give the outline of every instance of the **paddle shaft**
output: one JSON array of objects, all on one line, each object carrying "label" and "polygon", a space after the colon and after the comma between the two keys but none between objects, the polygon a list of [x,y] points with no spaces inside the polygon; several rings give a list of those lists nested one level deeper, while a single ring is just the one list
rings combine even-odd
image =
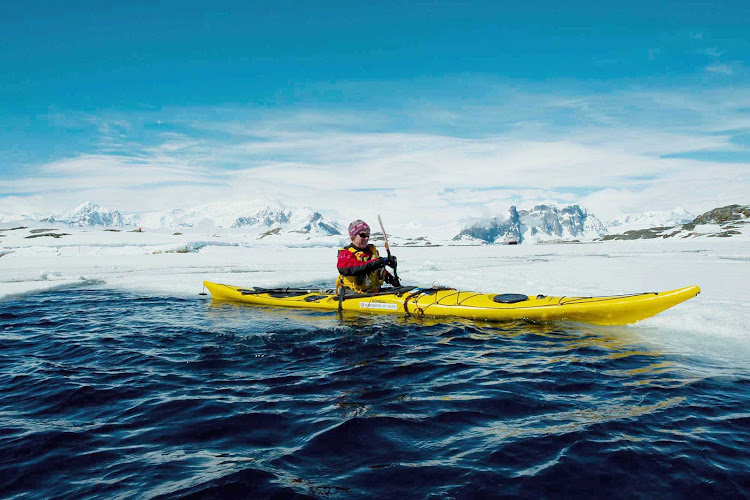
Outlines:
[{"label": "paddle shaft", "polygon": [[[378,213],[378,219],[383,235],[385,248],[387,252],[388,257],[391,257],[391,253],[390,250],[386,231],[385,231],[381,216]],[[397,273],[396,264],[393,267],[394,274],[394,278],[397,283],[400,283]]]},{"label": "paddle shaft", "polygon": [[386,232],[380,215],[378,215],[378,219],[383,235],[385,243],[385,247],[388,255],[390,258],[391,254],[390,249],[389,250],[389,245]]}]

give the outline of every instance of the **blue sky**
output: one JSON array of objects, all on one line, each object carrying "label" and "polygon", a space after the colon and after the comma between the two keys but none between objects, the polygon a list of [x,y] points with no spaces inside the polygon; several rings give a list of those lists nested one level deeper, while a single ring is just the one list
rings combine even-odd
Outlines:
[{"label": "blue sky", "polygon": [[[417,196],[433,207],[466,207],[465,214],[503,210],[509,203],[580,202],[607,216],[636,211],[671,209],[681,204],[693,212],[743,200],[750,184],[745,173],[750,162],[749,2],[596,2],[31,2],[2,6],[0,30],[0,212],[60,210],[89,199],[121,211],[156,210],[233,197],[272,197],[342,213],[347,205],[330,201],[349,197],[363,187],[374,190],[372,196],[359,195],[363,204],[375,207],[387,195],[390,205],[406,211]],[[714,178],[699,195],[682,192],[709,170]],[[352,171],[364,171],[376,178],[347,183]]]}]

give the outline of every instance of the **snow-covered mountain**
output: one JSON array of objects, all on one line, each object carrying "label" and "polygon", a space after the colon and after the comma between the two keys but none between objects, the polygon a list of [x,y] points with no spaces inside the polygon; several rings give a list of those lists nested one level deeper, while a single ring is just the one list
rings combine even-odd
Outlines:
[{"label": "snow-covered mountain", "polygon": [[476,222],[469,226],[464,228],[453,238],[457,241],[475,241],[489,243],[538,243],[555,241],[592,240],[599,237],[606,232],[603,224],[586,210],[577,205],[558,207],[550,205],[538,205],[530,210],[517,210],[516,206],[511,206],[507,217],[498,216],[488,220]]},{"label": "snow-covered mountain", "polygon": [[293,210],[279,207],[266,207],[251,214],[237,218],[231,227],[238,228],[254,227],[271,228],[280,227],[287,231],[302,233],[309,233],[321,235],[340,235],[342,229],[341,224],[325,217],[318,212],[305,208]]},{"label": "snow-covered mountain", "polygon": [[[248,201],[246,202],[219,202],[198,206],[188,209],[180,209],[131,215],[123,215],[118,211],[111,211],[92,202],[86,202],[70,210],[42,218],[36,218],[39,222],[54,223],[84,227],[97,226],[114,228],[137,227],[152,229],[162,228],[175,230],[192,228],[212,230],[214,228],[230,228],[239,229],[245,232],[272,235],[286,233],[299,233],[311,236],[329,236],[342,234],[342,224],[308,208],[289,207],[277,202]],[[0,222],[19,219],[13,216],[5,216]]]},{"label": "snow-covered mountain", "polygon": [[324,216],[320,213],[306,208],[288,207],[277,202],[247,201],[249,202],[218,202],[199,206],[185,210],[180,209],[164,212],[158,212],[135,215],[128,218],[130,224],[150,228],[167,228],[172,229],[205,227],[236,228],[251,232],[265,233],[276,229],[280,232],[292,232],[324,236],[341,234],[342,227],[340,223]]},{"label": "snow-covered mountain", "polygon": [[[685,209],[676,209],[669,212],[648,212],[611,221],[605,226],[593,215],[579,205],[559,206],[545,204],[536,206],[529,210],[519,210],[513,205],[505,215],[461,225],[456,221],[447,221],[440,228],[442,232],[424,227],[418,220],[405,225],[396,223],[390,226],[389,237],[396,246],[429,246],[445,244],[469,244],[538,243],[576,241],[647,239],[651,238],[732,236],[750,233],[750,205],[732,205],[718,208],[694,218]],[[312,209],[287,206],[277,201],[252,200],[239,202],[218,202],[185,209],[129,215],[106,209],[92,202],[86,202],[73,209],[47,217],[0,213],[0,224],[54,223],[83,227],[167,229],[179,232],[191,228],[198,231],[212,232],[218,229],[252,235],[269,243],[286,245],[307,244],[311,238],[318,244],[338,245],[348,241],[344,224]],[[372,242],[378,243],[383,236],[374,230]]]},{"label": "snow-covered mountain", "polygon": [[671,227],[687,223],[693,221],[695,216],[683,208],[679,207],[671,211],[653,211],[630,215],[607,222],[605,226],[607,233],[623,233],[627,231],[661,227]]},{"label": "snow-covered mountain", "polygon": [[111,211],[92,202],[88,201],[70,210],[41,219],[41,222],[45,222],[58,223],[83,227],[88,226],[123,227],[126,225],[126,221],[118,211]]},{"label": "snow-covered mountain", "polygon": [[633,240],[637,239],[711,237],[730,237],[740,235],[748,235],[750,231],[750,205],[740,205],[736,204],[717,208],[707,212],[683,224],[666,225],[662,223],[658,226],[641,229],[635,229],[627,230],[619,234],[610,234],[603,236],[602,240]]}]

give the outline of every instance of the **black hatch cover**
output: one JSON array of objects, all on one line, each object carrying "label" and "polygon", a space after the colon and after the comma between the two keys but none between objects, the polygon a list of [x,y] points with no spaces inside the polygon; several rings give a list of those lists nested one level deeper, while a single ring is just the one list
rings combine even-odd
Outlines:
[{"label": "black hatch cover", "polygon": [[493,299],[495,302],[500,303],[509,304],[521,302],[528,300],[528,296],[521,294],[514,294],[511,293],[507,294],[499,294],[494,296]]}]

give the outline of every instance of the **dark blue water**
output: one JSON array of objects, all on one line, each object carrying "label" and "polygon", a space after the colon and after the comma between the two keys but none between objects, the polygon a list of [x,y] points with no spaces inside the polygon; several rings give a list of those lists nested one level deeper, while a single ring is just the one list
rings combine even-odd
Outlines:
[{"label": "dark blue water", "polygon": [[334,314],[260,308],[194,299],[149,298],[103,290],[74,290],[41,294],[0,305],[0,496],[24,498],[151,497],[483,498],[508,497],[747,497],[750,491],[750,371],[661,350],[638,336],[636,329],[531,324],[425,323],[388,316],[340,317]]}]

